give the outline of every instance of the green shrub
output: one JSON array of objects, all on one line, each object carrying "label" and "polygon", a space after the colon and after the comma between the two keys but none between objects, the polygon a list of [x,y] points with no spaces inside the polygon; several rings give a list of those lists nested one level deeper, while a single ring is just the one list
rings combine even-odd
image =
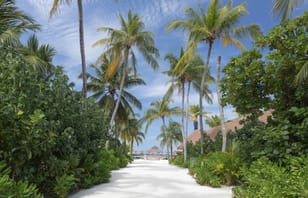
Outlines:
[{"label": "green shrub", "polygon": [[54,192],[61,198],[62,198],[66,197],[68,193],[76,184],[75,185],[75,180],[76,180],[73,175],[66,175],[66,174],[56,178],[56,183],[54,188]]},{"label": "green shrub", "polygon": [[97,153],[95,154],[87,154],[85,158],[82,162],[80,166],[82,171],[76,176],[78,179],[78,186],[82,188],[88,188],[96,184],[107,182],[111,176],[110,169],[110,163],[105,161],[107,160],[103,157],[105,156],[105,151],[97,151]]},{"label": "green shrub", "polygon": [[122,154],[118,154],[117,156],[119,160],[119,164],[120,168],[123,168],[127,166],[130,161],[128,156],[124,154],[120,153]]},{"label": "green shrub", "polygon": [[260,197],[261,198],[283,197],[285,198],[308,197],[308,157],[289,157],[285,161],[285,165],[284,167],[273,162],[264,157],[252,163],[249,168],[246,167],[241,169],[240,173],[242,178],[242,182],[241,186],[234,188],[233,191],[235,197],[256,198]]},{"label": "green shrub", "polygon": [[101,157],[105,159],[106,166],[110,169],[108,170],[118,170],[120,167],[120,159],[116,157],[114,151],[112,150],[102,150],[104,149],[100,150],[100,153]]},{"label": "green shrub", "polygon": [[175,165],[180,167],[187,168],[189,167],[190,163],[189,164],[190,159],[187,159],[184,163],[184,157],[182,153],[178,154],[171,160],[171,163]]},{"label": "green shrub", "polygon": [[38,193],[38,191],[37,187],[33,184],[31,184],[26,181],[20,181],[16,182],[12,179],[9,176],[10,172],[9,168],[6,168],[5,162],[1,161],[0,162],[0,198],[6,198],[15,197],[20,198],[18,197],[27,198],[43,198],[43,196],[42,195]]},{"label": "green shrub", "polygon": [[218,187],[221,185],[232,185],[236,183],[238,179],[238,161],[233,154],[225,152],[216,152],[208,154],[205,158],[198,158],[196,161],[194,166],[190,169],[190,173],[195,176],[196,180],[199,184],[206,184],[214,187]]},{"label": "green shrub", "polygon": [[239,156],[241,157],[242,161],[248,164],[262,157],[266,157],[272,161],[280,161],[284,159],[290,155],[295,156],[299,156],[308,153],[308,133],[306,132],[308,127],[308,108],[299,108],[293,107],[288,110],[284,112],[277,112],[274,116],[274,120],[270,120],[267,125],[257,122],[245,123],[244,127],[236,132],[236,139],[239,143],[239,150],[240,152]]}]

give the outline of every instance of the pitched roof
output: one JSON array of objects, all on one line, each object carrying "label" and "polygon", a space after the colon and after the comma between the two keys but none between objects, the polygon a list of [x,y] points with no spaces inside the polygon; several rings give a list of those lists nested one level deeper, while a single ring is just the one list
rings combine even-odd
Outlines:
[{"label": "pitched roof", "polygon": [[[227,132],[234,132],[237,130],[242,128],[243,126],[240,122],[241,118],[237,118],[225,123],[225,127]],[[218,132],[221,130],[221,126],[216,126],[216,127],[206,130],[205,129],[205,134],[211,138],[213,140],[215,140],[216,137]],[[192,134],[188,136],[187,140],[188,142],[192,142],[194,144],[198,141],[200,140],[200,130],[194,130]],[[272,116],[272,114],[273,110],[267,110],[269,111],[265,111],[258,119],[260,122],[267,123],[267,118],[271,116]],[[183,150],[183,144],[182,144],[177,147],[177,150]]]},{"label": "pitched roof", "polygon": [[153,146],[153,147],[146,151],[149,153],[161,153],[162,152],[161,149],[160,150],[157,146]]}]

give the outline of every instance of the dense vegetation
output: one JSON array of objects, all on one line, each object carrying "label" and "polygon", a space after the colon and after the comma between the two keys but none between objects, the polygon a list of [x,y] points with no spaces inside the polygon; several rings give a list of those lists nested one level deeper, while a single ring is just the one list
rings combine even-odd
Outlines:
[{"label": "dense vegetation", "polygon": [[[167,147],[167,154],[174,164],[187,168],[199,184],[217,187],[224,185],[238,185],[233,189],[234,197],[308,197],[308,130],[308,84],[307,80],[308,62],[308,22],[308,12],[292,20],[287,20],[288,10],[281,11],[283,23],[271,29],[267,35],[261,35],[259,26],[254,24],[237,27],[240,17],[247,13],[246,5],[242,3],[232,8],[232,1],[222,6],[219,0],[211,0],[206,11],[200,6],[198,11],[188,7],[185,12],[187,19],[171,21],[167,26],[168,30],[182,28],[188,35],[187,49],[181,48],[179,56],[169,53],[164,57],[170,64],[170,69],[164,73],[171,77],[170,89],[161,100],[153,101],[141,120],[135,112],[136,107],[139,111],[142,107],[141,101],[126,89],[145,83],[136,71],[137,62],[135,50],[139,50],[153,70],[158,68],[157,60],[159,52],[155,45],[152,33],[144,30],[145,25],[139,16],[129,11],[126,19],[120,14],[120,30],[101,26],[100,31],[107,31],[108,37],[97,41],[95,45],[103,44],[106,48],[92,67],[95,73],[86,73],[84,60],[82,66],[83,90],[78,93],[61,66],[54,66],[52,59],[56,52],[49,44],[40,45],[35,35],[30,36],[25,45],[20,40],[20,35],[26,31],[39,30],[39,25],[17,8],[13,0],[0,0],[0,193],[0,197],[65,197],[70,193],[83,188],[88,188],[96,184],[109,181],[112,170],[124,167],[130,162],[134,143],[140,143],[145,136],[141,129],[144,122],[146,130],[155,120],[162,120],[161,134],[157,135],[162,145]],[[210,72],[209,63],[214,42],[219,39],[244,50],[244,46],[238,41],[247,35],[256,38],[253,49],[244,51],[236,57],[231,58],[223,69],[224,77],[216,84],[221,89],[222,101],[219,105],[232,105],[243,118],[243,127],[234,133],[219,132],[214,141],[201,135],[201,141],[194,144],[185,142],[189,115],[196,123],[197,117],[202,132],[204,122],[203,100],[213,102],[209,85],[215,81]],[[208,53],[205,62],[194,52],[202,41],[208,45]],[[301,1],[276,0],[274,10],[284,6],[291,9]],[[172,106],[172,94],[176,88],[181,92],[182,108]],[[191,87],[200,94],[200,104],[190,106],[189,97]],[[184,142],[184,152],[173,158],[172,153],[175,143],[180,141]],[[274,111],[265,124],[257,119],[265,109]],[[221,124],[222,116],[206,120],[213,127]],[[170,119],[172,115],[181,115],[181,124]],[[87,88],[94,94],[86,99]],[[63,1],[55,1],[56,8]],[[78,0],[78,7],[82,7],[82,2]]]},{"label": "dense vegetation", "polygon": [[[190,168],[190,172],[195,176],[198,183],[214,186],[240,184],[233,189],[234,197],[307,197],[308,188],[307,184],[308,142],[308,135],[307,131],[308,125],[308,85],[307,80],[298,81],[298,76],[307,63],[307,44],[308,12],[303,15],[275,27],[265,36],[261,37],[255,42],[255,46],[263,48],[268,47],[268,51],[265,55],[257,48],[244,52],[240,55],[231,59],[229,63],[222,69],[225,74],[222,83],[223,103],[234,105],[236,111],[247,117],[243,121],[244,127],[240,129],[230,138],[234,141],[228,153],[213,152],[218,148],[209,147],[209,153],[204,157],[195,158],[192,164],[186,163]],[[269,118],[267,124],[258,121],[257,119],[264,109],[274,109],[273,116]],[[210,146],[214,144],[210,141],[203,144]],[[175,158],[174,162],[181,165],[179,160]],[[192,154],[191,157],[197,157],[199,154]],[[198,146],[193,144],[192,148]]]},{"label": "dense vegetation", "polygon": [[110,151],[105,150],[105,142],[109,139],[106,126],[108,123],[103,113],[92,100],[88,100],[87,111],[82,111],[81,100],[81,95],[73,90],[73,85],[68,83],[68,78],[63,72],[61,67],[52,67],[46,78],[43,72],[38,72],[23,60],[23,56],[9,47],[1,50],[0,68],[1,74],[0,79],[1,83],[0,90],[1,99],[0,110],[0,157],[10,169],[10,177],[16,181],[25,180],[30,183],[34,184],[45,194],[63,196],[72,189],[86,188],[98,183],[108,181],[110,174],[109,170],[125,166],[128,161],[122,162],[123,155],[118,157]]},{"label": "dense vegetation", "polygon": [[[140,128],[135,128],[138,133],[134,137],[132,133],[127,135],[127,139],[120,142],[114,134],[110,132],[108,110],[93,97],[84,100],[81,92],[75,91],[74,83],[69,83],[69,78],[64,73],[62,67],[53,65],[52,59],[55,54],[55,50],[47,44],[41,45],[35,35],[30,36],[26,45],[22,44],[19,39],[21,32],[28,30],[36,30],[40,27],[35,24],[34,20],[27,16],[15,6],[14,1],[6,0],[0,0],[1,13],[0,44],[0,96],[1,100],[0,107],[0,191],[1,197],[58,197],[66,197],[70,192],[95,185],[109,180],[112,170],[124,167],[132,160],[125,145],[128,140],[132,142],[137,138],[139,142],[142,141]],[[127,131],[127,126],[122,124],[120,130]],[[122,112],[128,110],[123,107]]]}]

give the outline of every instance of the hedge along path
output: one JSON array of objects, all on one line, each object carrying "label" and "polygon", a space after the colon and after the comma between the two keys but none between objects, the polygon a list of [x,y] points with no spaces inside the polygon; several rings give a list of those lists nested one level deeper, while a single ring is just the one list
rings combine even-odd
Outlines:
[{"label": "hedge along path", "polygon": [[112,172],[112,177],[109,183],[101,184],[89,189],[81,191],[68,197],[71,198],[101,198],[105,197],[116,198],[165,198],[169,197],[184,198],[198,198],[202,197],[215,198],[231,198],[232,196],[231,187],[213,188],[205,186],[201,186],[195,182],[195,181],[188,173],[187,169],[177,167],[168,164],[168,162],[164,160],[159,161],[143,160],[136,160],[131,164],[128,167],[118,170]]}]

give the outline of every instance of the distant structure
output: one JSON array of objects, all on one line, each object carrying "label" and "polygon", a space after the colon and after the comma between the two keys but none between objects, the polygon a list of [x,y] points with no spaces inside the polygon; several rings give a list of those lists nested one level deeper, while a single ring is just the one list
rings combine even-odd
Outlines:
[{"label": "distant structure", "polygon": [[159,147],[155,146],[153,146],[153,147],[147,150],[145,157],[145,159],[150,160],[159,160],[163,158],[164,158],[163,152],[162,151]]},{"label": "distant structure", "polygon": [[[243,126],[240,121],[241,121],[241,118],[237,118],[225,123],[225,126],[227,133],[232,132],[236,132],[236,130],[241,129]],[[213,140],[215,140],[216,137],[219,131],[220,132],[221,131],[221,127],[220,125],[218,126],[204,131],[204,134],[208,137]],[[196,129],[195,129],[191,135],[187,137],[187,141],[192,143],[194,144],[198,141],[200,140],[200,130]],[[263,112],[264,113],[260,116],[258,118],[259,121],[264,123],[266,124],[267,123],[267,119],[268,117],[272,117],[272,114],[273,110],[270,110]],[[176,151],[178,152],[182,152],[184,147],[182,143],[181,145],[178,146]]]}]

